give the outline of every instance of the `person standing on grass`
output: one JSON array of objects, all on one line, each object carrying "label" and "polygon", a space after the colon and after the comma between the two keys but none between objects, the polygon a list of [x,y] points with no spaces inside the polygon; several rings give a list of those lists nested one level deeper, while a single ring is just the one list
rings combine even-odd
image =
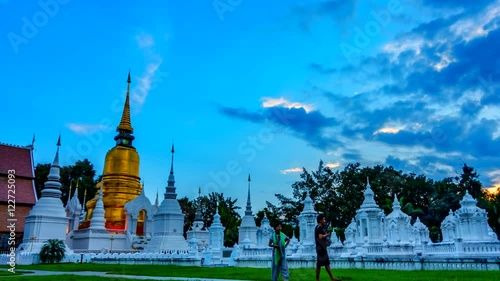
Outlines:
[{"label": "person standing on grass", "polygon": [[328,234],[324,228],[326,222],[326,218],[323,214],[317,215],[317,222],[318,224],[315,229],[316,253],[317,253],[316,276],[316,281],[319,281],[321,267],[324,266],[331,280],[332,281],[338,281],[342,280],[334,277],[331,271],[329,258],[327,248],[328,247],[326,239],[331,236],[329,232]]},{"label": "person standing on grass", "polygon": [[285,234],[281,232],[282,227],[279,222],[275,227],[275,232],[272,233],[269,240],[269,247],[273,247],[272,256],[272,281],[278,281],[279,274],[280,270],[284,281],[287,281],[289,277],[289,273],[285,253],[285,248],[289,245],[290,240]]}]

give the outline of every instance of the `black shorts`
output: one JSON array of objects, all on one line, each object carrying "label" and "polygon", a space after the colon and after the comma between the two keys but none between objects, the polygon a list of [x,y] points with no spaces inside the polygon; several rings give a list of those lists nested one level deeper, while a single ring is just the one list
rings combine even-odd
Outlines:
[{"label": "black shorts", "polygon": [[327,250],[324,248],[317,248],[316,253],[317,251],[317,266],[319,267],[323,266],[330,265],[330,262]]}]

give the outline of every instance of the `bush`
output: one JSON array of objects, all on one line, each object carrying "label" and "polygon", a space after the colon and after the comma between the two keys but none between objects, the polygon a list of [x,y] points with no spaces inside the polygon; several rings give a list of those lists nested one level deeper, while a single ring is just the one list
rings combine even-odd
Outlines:
[{"label": "bush", "polygon": [[40,253],[39,253],[42,263],[57,263],[61,261],[65,256],[65,245],[63,241],[61,240],[53,239],[49,239],[42,247]]}]

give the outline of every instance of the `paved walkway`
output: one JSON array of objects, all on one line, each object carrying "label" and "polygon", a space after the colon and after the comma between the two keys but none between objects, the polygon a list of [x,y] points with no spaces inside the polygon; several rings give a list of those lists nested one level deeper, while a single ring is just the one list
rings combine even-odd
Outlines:
[{"label": "paved walkway", "polygon": [[[45,275],[71,275],[94,276],[107,277],[124,278],[142,280],[171,280],[194,281],[246,281],[244,280],[219,279],[201,278],[172,277],[150,276],[132,275],[108,274],[104,272],[82,271],[74,272],[48,271],[36,270],[16,270],[16,272],[22,272],[23,276],[38,275],[36,276]],[[9,277],[7,276],[1,276],[4,277]]]}]

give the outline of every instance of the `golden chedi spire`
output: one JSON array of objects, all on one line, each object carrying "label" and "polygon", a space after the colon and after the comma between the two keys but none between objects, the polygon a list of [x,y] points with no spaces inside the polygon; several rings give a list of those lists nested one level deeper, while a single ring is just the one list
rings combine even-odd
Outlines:
[{"label": "golden chedi spire", "polygon": [[133,129],[131,125],[130,116],[130,104],[129,100],[130,92],[130,85],[131,83],[130,72],[129,70],[127,82],[128,83],[126,97],[121,119],[120,123],[117,128],[117,130],[121,130],[126,131],[133,133]]},{"label": "golden chedi spire", "polygon": [[[130,88],[130,71],[127,82],[128,86],[124,107],[120,123],[117,129],[118,134],[114,138],[116,145],[108,151],[105,158],[104,169],[102,176],[102,181],[97,184],[97,190],[102,188],[106,222],[105,225],[107,229],[113,229],[124,230],[126,223],[125,204],[139,196],[143,187],[140,182],[139,171],[140,158],[138,153],[132,143],[136,137],[132,136],[133,131],[130,120],[130,106],[129,102]],[[89,226],[97,200],[97,196],[87,202],[87,216],[80,226],[80,228],[86,228]]]}]

